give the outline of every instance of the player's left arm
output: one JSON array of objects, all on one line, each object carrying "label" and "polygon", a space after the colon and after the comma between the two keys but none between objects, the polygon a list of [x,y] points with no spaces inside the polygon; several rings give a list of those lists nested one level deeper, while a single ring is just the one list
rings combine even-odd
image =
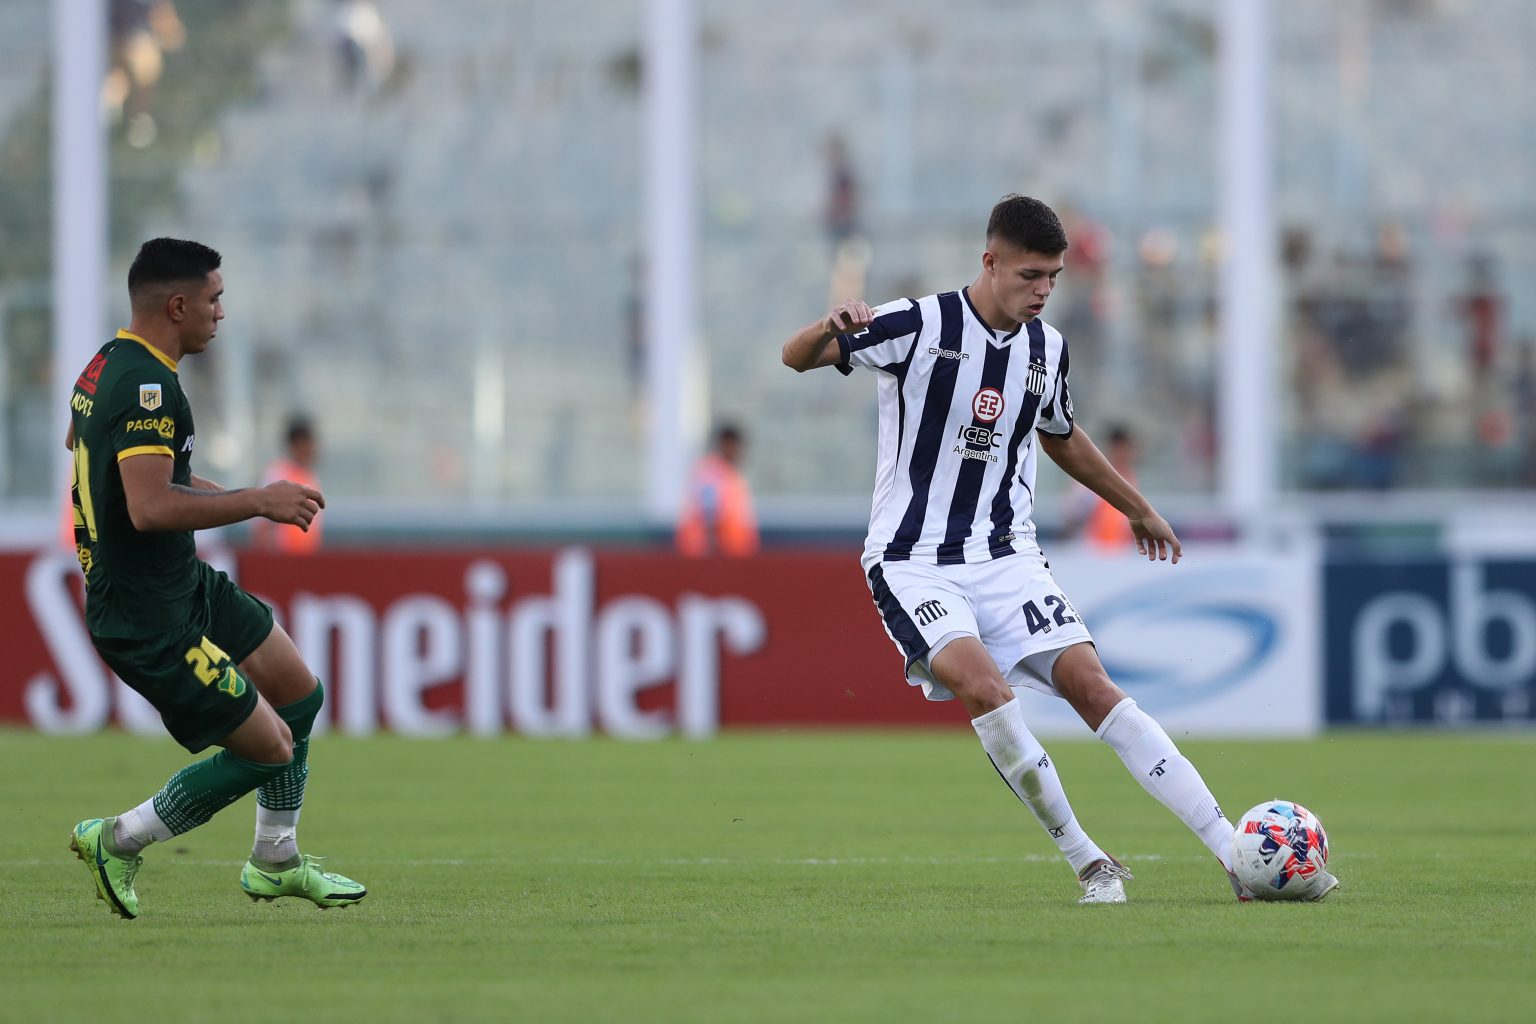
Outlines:
[{"label": "player's left arm", "polygon": [[1182,546],[1168,522],[1160,516],[1141,492],[1118,472],[1080,425],[1074,424],[1070,434],[1061,437],[1042,430],[1037,432],[1043,451],[1070,476],[1097,494],[1127,518],[1137,542],[1137,550],[1152,560],[1171,560],[1176,564],[1182,556]]},{"label": "player's left arm", "polygon": [[190,478],[190,485],[192,489],[224,493],[227,489],[220,484],[193,474]]}]

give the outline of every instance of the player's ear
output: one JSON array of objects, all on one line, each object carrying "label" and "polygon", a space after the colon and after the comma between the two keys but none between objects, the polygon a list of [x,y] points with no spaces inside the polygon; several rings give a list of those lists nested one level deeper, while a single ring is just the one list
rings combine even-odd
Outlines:
[{"label": "player's ear", "polygon": [[179,322],[185,317],[186,305],[186,296],[180,292],[172,292],[166,302],[166,313],[173,322]]}]

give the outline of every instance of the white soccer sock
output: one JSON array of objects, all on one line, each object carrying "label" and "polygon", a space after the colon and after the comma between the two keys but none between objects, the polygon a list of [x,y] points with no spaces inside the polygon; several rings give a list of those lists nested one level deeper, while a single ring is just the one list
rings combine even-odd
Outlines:
[{"label": "white soccer sock", "polygon": [[1019,701],[1014,700],[971,721],[985,750],[998,772],[1046,830],[1078,875],[1095,861],[1110,859],[1087,835],[1077,823],[1056,770],[1040,743],[1027,728]]},{"label": "white soccer sock", "polygon": [[271,864],[281,864],[298,857],[296,830],[300,814],[300,809],[278,810],[263,807],[258,804],[256,810],[255,840],[253,846],[252,859]]},{"label": "white soccer sock", "polygon": [[154,842],[170,839],[174,834],[171,829],[154,810],[152,797],[140,805],[119,815],[115,820],[112,837],[113,845],[125,855],[135,855]]},{"label": "white soccer sock", "polygon": [[1127,697],[1115,706],[1101,723],[1096,735],[1114,749],[1130,772],[1144,788],[1168,808],[1194,832],[1226,868],[1230,869],[1230,856],[1233,828],[1193,764],[1183,755],[1157,722],[1138,707],[1134,699]]}]

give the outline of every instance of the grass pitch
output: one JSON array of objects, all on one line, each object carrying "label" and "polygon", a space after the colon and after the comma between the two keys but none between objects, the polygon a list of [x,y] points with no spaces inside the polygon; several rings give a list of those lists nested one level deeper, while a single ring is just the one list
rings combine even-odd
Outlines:
[{"label": "grass pitch", "polygon": [[1530,1020],[1536,1001],[1536,890],[1531,851],[1536,808],[1536,743],[1526,736],[1339,735],[1304,743],[1184,743],[1231,815],[1274,795],[1307,803],[1328,826],[1342,888],[1323,905],[1236,904],[1219,869],[1190,833],[1138,787],[1107,748],[1091,742],[1049,744],[1083,825],[1136,872],[1128,906],[1077,907],[1073,875],[990,768],[971,734],[740,734],[704,744],[318,738],[300,841],[372,890],[361,906],[324,912],[292,900],[252,905],[237,887],[255,806],[249,797],[201,829],[150,850],[139,878],[142,918],[121,922],[96,901],[88,873],[64,848],[76,819],[120,811],[145,797],[187,759],[172,743],[112,735],[67,740],[0,731],[6,827],[0,830],[0,1020],[301,1021],[797,1021],[1228,1021],[1250,1015],[1318,1021]]}]

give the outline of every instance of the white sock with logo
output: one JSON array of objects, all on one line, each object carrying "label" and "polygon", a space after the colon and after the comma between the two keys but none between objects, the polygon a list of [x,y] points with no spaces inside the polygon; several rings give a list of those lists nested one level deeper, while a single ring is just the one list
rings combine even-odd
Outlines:
[{"label": "white sock with logo", "polygon": [[1040,743],[1027,728],[1019,701],[1015,699],[973,720],[972,724],[985,750],[997,771],[1044,828],[1078,875],[1096,861],[1109,859],[1078,825],[1055,768]]},{"label": "white sock with logo", "polygon": [[1195,767],[1179,750],[1159,724],[1139,708],[1134,699],[1127,697],[1114,707],[1099,726],[1096,735],[1113,749],[1140,784],[1184,822],[1203,842],[1226,868],[1230,869],[1230,854],[1233,829]]},{"label": "white sock with logo", "polygon": [[130,856],[138,854],[145,847],[155,842],[170,839],[174,833],[155,811],[152,798],[116,817],[112,832],[112,844],[118,852]]}]

